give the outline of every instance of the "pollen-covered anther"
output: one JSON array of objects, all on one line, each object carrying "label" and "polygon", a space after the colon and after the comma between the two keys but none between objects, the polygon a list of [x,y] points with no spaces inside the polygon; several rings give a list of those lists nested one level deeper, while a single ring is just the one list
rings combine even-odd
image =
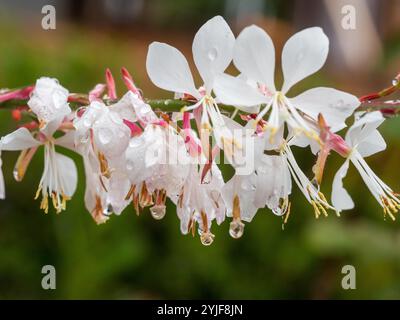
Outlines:
[{"label": "pollen-covered anther", "polygon": [[309,186],[306,189],[308,193],[310,198],[310,202],[314,209],[315,217],[318,218],[322,213],[326,218],[328,215],[326,209],[329,209],[330,207],[327,203],[326,199],[322,192],[317,192],[318,197],[313,197]]},{"label": "pollen-covered anther", "polygon": [[383,206],[384,214],[384,215],[388,214],[390,218],[391,218],[394,222],[396,218],[395,218],[394,214],[398,213],[400,206],[399,199],[393,195],[394,199],[392,199],[386,196],[381,196],[380,198]]},{"label": "pollen-covered anther", "polygon": [[104,212],[101,199],[97,194],[95,197],[95,206],[92,211],[91,214],[96,223],[99,224],[105,223],[108,219],[108,217],[104,215]]},{"label": "pollen-covered anther", "polygon": [[153,205],[153,199],[152,195],[148,190],[145,182],[143,182],[141,190],[139,194],[139,204],[141,208],[142,208]]},{"label": "pollen-covered anther", "polygon": [[105,157],[101,152],[98,152],[98,158],[100,166],[100,169],[101,175],[107,178],[110,178],[111,176],[111,171],[108,165],[107,159]]}]

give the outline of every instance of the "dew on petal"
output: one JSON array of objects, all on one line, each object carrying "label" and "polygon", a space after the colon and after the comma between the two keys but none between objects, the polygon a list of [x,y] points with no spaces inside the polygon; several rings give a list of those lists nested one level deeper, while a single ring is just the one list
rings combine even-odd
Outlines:
[{"label": "dew on petal", "polygon": [[216,48],[211,48],[213,49],[210,49],[208,53],[208,57],[210,61],[214,61],[217,57],[218,56],[218,52]]},{"label": "dew on petal", "polygon": [[112,131],[108,128],[100,128],[98,134],[98,138],[101,144],[105,145],[111,142],[112,137],[113,135]]}]

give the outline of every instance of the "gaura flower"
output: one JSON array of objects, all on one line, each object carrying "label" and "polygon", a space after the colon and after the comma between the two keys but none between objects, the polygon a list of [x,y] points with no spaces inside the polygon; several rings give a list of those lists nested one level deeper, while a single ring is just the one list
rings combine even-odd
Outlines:
[{"label": "gaura flower", "polygon": [[350,161],[355,166],[371,193],[382,207],[385,215],[387,214],[394,220],[395,218],[393,214],[398,212],[400,208],[400,201],[396,194],[373,172],[364,159],[364,158],[386,149],[386,144],[383,138],[377,129],[382,123],[384,119],[380,111],[369,113],[356,120],[346,133],[345,141],[350,148],[345,162],[340,168],[334,177],[332,191],[332,204],[339,210],[344,210],[353,208],[354,204],[348,192],[344,189],[342,181],[347,174]]},{"label": "gaura flower", "polygon": [[151,107],[142,100],[138,95],[128,91],[117,103],[108,106],[94,99],[89,106],[85,108],[84,112],[75,118],[74,125],[76,130],[75,139],[76,150],[84,157],[86,180],[85,203],[86,207],[97,223],[104,223],[112,213],[120,214],[129,202],[125,199],[130,187],[129,179],[126,170],[125,152],[128,147],[133,131],[138,130],[133,134],[139,134],[142,130],[136,123],[144,127],[150,123],[158,120]]},{"label": "gaura flower", "polygon": [[175,199],[179,196],[180,192],[189,172],[190,159],[183,138],[176,133],[175,129],[165,123],[164,125],[158,124],[151,124],[147,125],[142,134],[136,136],[131,139],[125,153],[126,163],[126,172],[130,180],[133,200],[137,210],[141,207],[152,205],[151,212],[154,218],[161,219],[165,214],[165,206],[166,196]]},{"label": "gaura flower", "polygon": [[227,129],[217,104],[212,94],[215,79],[217,75],[222,73],[228,66],[232,59],[235,38],[229,26],[221,16],[216,16],[205,23],[196,34],[194,38],[192,47],[193,59],[203,81],[203,85],[197,89],[196,88],[187,60],[179,50],[165,43],[153,42],[149,47],[146,64],[148,74],[152,82],[157,86],[165,90],[171,91],[175,93],[188,95],[198,102],[193,105],[183,109],[187,111],[201,108],[201,136],[201,140],[203,143],[204,152],[208,152],[208,136],[212,130],[218,145],[222,150],[225,143],[231,143],[230,131]]},{"label": "gaura flower", "polygon": [[221,102],[230,105],[247,107],[258,105],[266,105],[255,120],[255,124],[269,112],[268,120],[264,128],[270,131],[272,141],[275,134],[280,131],[281,126],[286,123],[293,134],[303,134],[313,139],[318,139],[315,124],[319,113],[322,113],[329,126],[335,131],[345,127],[344,121],[359,105],[358,99],[350,94],[330,88],[320,87],[309,90],[293,98],[287,97],[287,93],[294,84],[319,70],[323,66],[328,54],[329,40],[319,27],[308,28],[293,35],[285,44],[282,54],[282,66],[284,81],[281,91],[276,89],[274,80],[275,58],[274,46],[270,37],[265,31],[256,26],[249,26],[242,31],[235,42],[233,62],[241,73],[241,77],[235,77],[225,74],[218,75],[214,84],[214,91]]},{"label": "gaura flower", "polygon": [[[37,82],[35,88],[32,93],[28,105],[40,121],[40,131],[33,135],[27,128],[20,128],[13,132],[1,138],[0,143],[0,150],[14,151],[18,150],[22,151],[17,161],[14,171],[14,176],[17,181],[21,181],[30,162],[38,147],[44,145],[44,169],[35,198],[38,198],[40,193],[42,193],[42,198],[41,207],[47,214],[48,210],[48,197],[50,197],[54,207],[58,213],[65,209],[66,205],[66,201],[70,199],[76,188],[77,180],[77,173],[75,164],[71,159],[55,151],[55,145],[65,146],[70,144],[74,136],[68,133],[57,139],[52,136],[71,112],[70,108],[67,101],[68,97],[68,91],[60,85],[56,79],[44,78],[40,78]],[[4,197],[4,188],[1,193]],[[0,185],[4,185],[1,181]]]},{"label": "gaura flower", "polygon": [[[42,77],[37,80],[35,87],[28,102],[29,107],[36,115],[39,121],[39,126],[43,132],[43,129],[47,131],[46,135],[51,135],[59,126],[65,117],[71,113],[70,107],[67,101],[68,100],[69,91],[60,85],[57,79]],[[47,127],[51,124],[50,128]]]},{"label": "gaura flower", "polygon": [[307,200],[312,206],[317,219],[321,214],[326,216],[328,208],[337,211],[333,206],[329,204],[323,194],[307,177],[299,166],[294,157],[291,147],[291,141],[286,141],[282,140],[278,155],[269,155],[263,154],[258,157],[259,161],[256,164],[256,169],[255,192],[253,204],[258,208],[262,208],[266,205],[275,214],[279,216],[285,215],[288,217],[290,213],[290,206],[289,196],[292,190],[292,178]]},{"label": "gaura flower", "polygon": [[[68,138],[64,136],[58,139],[48,137],[41,133],[38,134],[39,139],[34,138],[27,128],[20,128],[15,131],[1,138],[0,143],[0,150],[14,151],[21,150],[22,152],[17,162],[14,172],[14,176],[17,181],[21,181],[25,173],[27,167],[32,157],[36,150],[40,145],[44,145],[44,169],[35,198],[38,198],[40,193],[42,193],[42,197],[41,207],[47,214],[48,210],[48,197],[51,198],[53,206],[58,213],[66,209],[66,201],[70,199],[76,189],[77,181],[77,170],[73,160],[55,151],[55,145],[59,144],[63,146],[64,140]],[[70,140],[72,137],[68,137]]]},{"label": "gaura flower", "polygon": [[198,225],[198,231],[200,235],[200,239],[203,245],[211,245],[215,237],[211,230],[212,221],[216,218],[217,224],[222,223],[225,217],[225,205],[221,193],[224,183],[222,174],[217,165],[213,162],[211,166],[207,181],[202,181],[203,165],[191,164],[188,176],[177,199],[171,199],[176,205],[177,209],[177,213],[181,223],[181,233],[186,234],[191,230],[193,235],[196,229],[196,222]]}]

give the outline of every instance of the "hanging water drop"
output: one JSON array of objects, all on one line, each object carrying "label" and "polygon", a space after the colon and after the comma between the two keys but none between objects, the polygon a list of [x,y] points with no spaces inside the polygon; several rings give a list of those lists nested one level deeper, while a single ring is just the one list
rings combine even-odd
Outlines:
[{"label": "hanging water drop", "polygon": [[230,224],[229,233],[232,238],[236,239],[241,238],[244,232],[244,227],[245,227],[244,223],[237,219],[234,219]]},{"label": "hanging water drop", "polygon": [[112,214],[113,210],[113,208],[111,204],[109,204],[111,203],[107,204],[103,211],[103,215],[108,216]]},{"label": "hanging water drop", "polygon": [[207,232],[202,232],[200,236],[201,243],[205,246],[209,246],[213,243],[215,235],[210,232],[211,231],[205,231]]},{"label": "hanging water drop", "polygon": [[159,220],[163,219],[166,213],[166,206],[164,205],[155,205],[151,207],[150,210],[152,216],[155,220]]}]

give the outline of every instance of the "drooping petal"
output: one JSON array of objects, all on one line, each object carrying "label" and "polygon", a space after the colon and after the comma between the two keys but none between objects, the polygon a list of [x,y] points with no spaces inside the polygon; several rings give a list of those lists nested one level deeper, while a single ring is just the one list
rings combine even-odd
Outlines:
[{"label": "drooping petal", "polygon": [[284,78],[284,83],[282,88],[282,92],[285,93],[296,83],[319,70],[325,62],[329,51],[329,40],[321,28],[317,27],[305,29],[293,35],[286,43],[282,52],[282,67]]},{"label": "drooping petal", "polygon": [[[345,138],[346,142],[351,146],[355,146],[368,139],[373,132],[385,121],[380,111],[371,112],[363,115],[359,118],[356,118],[356,120],[353,124],[348,130]],[[376,139],[379,139],[379,136],[375,136]],[[373,143],[373,140],[368,142]]]},{"label": "drooping petal", "polygon": [[56,153],[56,158],[57,164],[59,171],[61,187],[62,190],[66,196],[71,197],[74,193],[76,189],[77,185],[77,169],[74,161],[70,158],[60,153]]},{"label": "drooping petal", "polygon": [[340,168],[337,172],[334,178],[332,188],[332,193],[331,198],[332,204],[338,211],[351,209],[354,207],[354,203],[347,191],[343,186],[343,180],[347,173],[349,166],[349,160],[346,160],[344,164]]},{"label": "drooping petal", "polygon": [[22,127],[7,135],[1,138],[0,143],[0,150],[7,150],[11,151],[22,150],[41,145],[41,143],[32,137],[32,136],[28,129]]},{"label": "drooping petal", "polygon": [[241,32],[236,41],[234,49],[234,56],[233,61],[238,70],[252,80],[256,81],[267,86],[268,89],[271,93],[275,91],[274,75],[275,65],[275,51],[273,43],[271,39],[267,33],[259,27],[253,25],[248,27],[247,27]]},{"label": "drooping petal", "polygon": [[157,86],[165,90],[181,93],[187,93],[197,98],[200,97],[195,87],[193,78],[188,64],[186,59],[180,51],[173,47],[165,43],[153,42],[149,47],[146,63],[147,72],[152,82]]},{"label": "drooping petal", "polygon": [[239,109],[246,112],[255,113],[258,111],[260,104],[269,102],[267,101],[270,99],[264,96],[254,88],[249,85],[244,81],[242,79],[225,74],[221,74],[216,77],[214,84],[214,90],[217,97],[219,101],[225,104],[229,105],[233,105]]},{"label": "drooping petal", "polygon": [[58,137],[55,141],[55,144],[63,147],[76,152],[75,143],[75,131],[69,131],[59,138]]},{"label": "drooping petal", "polygon": [[234,209],[234,201],[235,197],[239,197],[240,219],[247,222],[251,222],[257,211],[257,208],[253,205],[255,193],[254,183],[255,184],[256,175],[254,173],[248,176],[238,175],[234,175],[223,187],[221,193],[227,208],[227,215],[232,216]]},{"label": "drooping petal", "polygon": [[54,133],[55,133],[62,123],[65,117],[66,116],[62,115],[60,116],[55,118],[49,122],[44,125],[41,129],[41,132],[47,137],[52,137]]},{"label": "drooping petal", "polygon": [[301,94],[293,98],[289,99],[296,108],[302,111],[315,120],[318,121],[318,114],[321,113],[326,121],[332,132],[338,131],[346,126],[345,121],[347,117],[349,117],[360,104],[358,98],[350,94],[331,88],[319,87],[308,90]]},{"label": "drooping petal", "polygon": [[233,49],[235,42],[235,38],[230,28],[224,19],[220,16],[216,16],[205,23],[195,35],[192,48],[194,61],[199,72],[204,82],[206,90],[207,90],[209,94],[213,86],[213,82],[216,75],[223,72],[228,66],[232,60],[233,54]]},{"label": "drooping petal", "polygon": [[370,135],[369,133],[368,139],[366,139],[358,144],[357,149],[360,154],[364,158],[384,150],[386,149],[386,143],[384,139],[380,133],[376,130],[374,130]]}]

